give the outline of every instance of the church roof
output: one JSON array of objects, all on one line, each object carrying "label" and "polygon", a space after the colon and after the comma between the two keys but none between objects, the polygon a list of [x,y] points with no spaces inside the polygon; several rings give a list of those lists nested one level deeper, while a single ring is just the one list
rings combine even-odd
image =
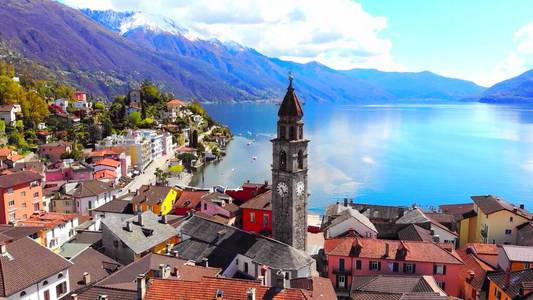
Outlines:
[{"label": "church roof", "polygon": [[303,117],[303,111],[299,100],[296,94],[292,84],[292,77],[289,77],[289,85],[287,91],[281,104],[278,113],[278,117]]}]

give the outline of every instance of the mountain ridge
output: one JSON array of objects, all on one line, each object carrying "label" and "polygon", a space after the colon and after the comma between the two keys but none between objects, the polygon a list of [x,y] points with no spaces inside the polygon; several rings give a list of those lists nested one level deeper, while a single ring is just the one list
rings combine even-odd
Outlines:
[{"label": "mountain ridge", "polygon": [[[125,28],[123,21],[115,18],[112,12],[91,11],[90,16],[80,11],[49,0],[30,0],[24,1],[6,0],[0,11],[0,41],[10,49],[53,70],[67,80],[97,96],[111,98],[116,94],[127,92],[131,83],[136,84],[145,79],[152,80],[181,98],[224,102],[270,100],[278,100],[285,90],[288,71],[294,72],[300,96],[304,101],[341,103],[393,101],[399,99],[417,99],[431,97],[454,100],[475,97],[485,89],[471,82],[443,77],[430,73],[396,73],[362,70],[337,71],[315,62],[303,64],[268,57],[253,49],[230,42],[194,38],[194,33],[172,21],[168,23],[174,30],[159,30],[157,22],[149,26],[143,26],[142,22]],[[404,88],[390,84],[395,78],[404,80]],[[113,12],[130,19],[135,12]]]}]

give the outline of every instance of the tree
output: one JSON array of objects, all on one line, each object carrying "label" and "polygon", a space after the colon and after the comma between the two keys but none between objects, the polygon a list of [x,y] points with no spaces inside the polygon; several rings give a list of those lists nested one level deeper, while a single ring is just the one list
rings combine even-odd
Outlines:
[{"label": "tree", "polygon": [[131,112],[128,117],[128,121],[131,127],[137,127],[141,125],[142,123],[142,118],[140,113],[135,111],[133,112]]},{"label": "tree", "polygon": [[0,121],[0,134],[4,134],[5,133],[6,127],[5,121],[1,120]]},{"label": "tree", "polygon": [[105,106],[103,102],[98,101],[98,103],[97,101],[94,105],[94,108],[102,111],[105,109]]},{"label": "tree", "polygon": [[163,185],[167,185],[168,183],[169,172],[165,172],[159,168],[156,168],[154,174],[156,177],[157,184]]},{"label": "tree", "polygon": [[4,75],[0,77],[0,104],[7,104],[18,103],[20,98],[23,94],[23,90],[18,83],[14,81],[9,77]]},{"label": "tree", "polygon": [[49,114],[48,106],[45,100],[37,93],[33,91],[26,93],[20,100],[21,109],[27,124],[32,124],[32,128],[36,127],[35,125],[42,122]]},{"label": "tree", "polygon": [[172,173],[180,173],[184,171],[184,166],[182,165],[174,165],[170,167],[169,166],[169,171]]}]

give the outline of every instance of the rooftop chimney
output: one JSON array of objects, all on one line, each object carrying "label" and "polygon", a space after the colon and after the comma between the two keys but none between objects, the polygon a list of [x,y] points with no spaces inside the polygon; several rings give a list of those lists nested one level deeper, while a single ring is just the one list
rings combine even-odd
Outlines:
[{"label": "rooftop chimney", "polygon": [[6,244],[1,244],[0,247],[0,255],[4,256],[7,255],[7,248]]},{"label": "rooftop chimney", "polygon": [[74,293],[72,294],[71,295],[71,300],[77,300],[78,298],[78,294]]},{"label": "rooftop chimney", "polygon": [[520,209],[524,210],[525,209],[525,205],[523,203],[519,205]]},{"label": "rooftop chimney", "polygon": [[258,279],[263,287],[264,286],[266,285],[265,282],[265,276],[261,275],[257,277],[257,281]]},{"label": "rooftop chimney", "polygon": [[473,280],[475,275],[474,271],[470,270],[469,270],[467,279],[465,280],[469,283]]},{"label": "rooftop chimney", "polygon": [[440,238],[439,235],[433,235],[433,242],[435,243],[439,243],[440,242]]},{"label": "rooftop chimney", "polygon": [[133,231],[132,226],[130,221],[127,221],[126,224],[125,230],[129,232],[132,232]]},{"label": "rooftop chimney", "polygon": [[344,198],[344,206],[347,207],[348,205],[348,198]]},{"label": "rooftop chimney", "polygon": [[160,264],[159,267],[159,278],[164,279],[165,279],[169,278],[171,274],[170,273],[170,266],[169,266],[165,264]]},{"label": "rooftop chimney", "polygon": [[179,258],[179,254],[178,250],[173,250],[172,252],[174,257]]},{"label": "rooftop chimney", "polygon": [[140,300],[144,299],[146,292],[146,288],[145,275],[143,274],[139,274],[136,279],[137,287],[137,298]]},{"label": "rooftop chimney", "polygon": [[167,219],[167,215],[162,215],[161,218],[160,222],[163,224],[167,224],[168,220]]},{"label": "rooftop chimney", "polygon": [[256,300],[256,289],[254,288],[248,288],[247,291],[247,300]]},{"label": "rooftop chimney", "polygon": [[138,218],[137,222],[139,226],[144,226],[143,220],[143,216],[141,212],[138,213]]},{"label": "rooftop chimney", "polygon": [[209,265],[208,260],[209,259],[204,257],[202,260],[202,264],[204,267],[208,267]]},{"label": "rooftop chimney", "polygon": [[89,285],[91,281],[91,277],[89,273],[88,272],[84,272],[83,275],[83,281],[85,285]]},{"label": "rooftop chimney", "polygon": [[100,300],[107,300],[108,298],[108,296],[106,295],[99,295],[97,299]]},{"label": "rooftop chimney", "polygon": [[218,288],[215,295],[215,299],[218,300],[222,300],[224,298],[224,294],[223,290],[219,289]]}]

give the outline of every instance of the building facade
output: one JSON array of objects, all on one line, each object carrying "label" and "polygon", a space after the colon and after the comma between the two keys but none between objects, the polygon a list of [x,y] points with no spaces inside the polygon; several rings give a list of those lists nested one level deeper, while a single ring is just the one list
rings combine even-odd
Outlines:
[{"label": "building facade", "polygon": [[24,220],[33,214],[33,213],[42,209],[42,178],[39,174],[29,171],[22,171],[16,173],[0,176],[0,224],[14,223],[19,220]]}]

